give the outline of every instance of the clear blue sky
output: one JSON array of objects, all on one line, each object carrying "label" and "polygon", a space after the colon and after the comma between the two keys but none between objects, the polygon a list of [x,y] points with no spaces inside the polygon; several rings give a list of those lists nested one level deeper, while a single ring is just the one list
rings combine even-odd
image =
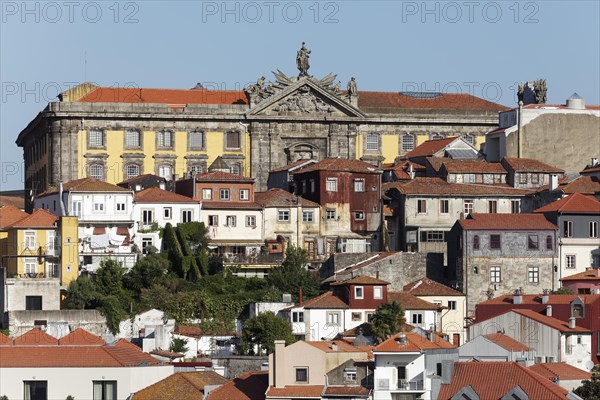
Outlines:
[{"label": "clear blue sky", "polygon": [[18,134],[57,93],[85,80],[104,86],[174,88],[191,88],[198,82],[227,89],[239,88],[263,75],[272,80],[271,70],[280,69],[290,75],[296,74],[295,55],[303,40],[312,52],[310,74],[320,77],[330,72],[336,73],[344,88],[351,76],[356,76],[359,90],[392,91],[412,90],[466,92],[507,105],[515,105],[515,83],[540,78],[548,79],[548,103],[562,103],[575,91],[590,104],[600,104],[600,10],[598,1],[459,1],[455,2],[389,1],[308,1],[286,2],[278,1],[234,2],[210,1],[86,1],[26,2],[1,0],[0,79],[1,83],[0,148],[1,167],[0,190],[23,188],[22,151],[14,142]]}]

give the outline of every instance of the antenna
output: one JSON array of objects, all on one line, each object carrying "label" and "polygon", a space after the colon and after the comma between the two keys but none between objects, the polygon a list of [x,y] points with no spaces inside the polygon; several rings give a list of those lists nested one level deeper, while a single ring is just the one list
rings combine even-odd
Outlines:
[{"label": "antenna", "polygon": [[87,82],[87,50],[84,50],[84,82]]}]

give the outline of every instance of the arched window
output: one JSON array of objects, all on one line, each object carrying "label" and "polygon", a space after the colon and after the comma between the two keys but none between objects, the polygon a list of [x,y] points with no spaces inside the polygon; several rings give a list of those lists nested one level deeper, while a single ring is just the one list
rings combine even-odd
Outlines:
[{"label": "arched window", "polygon": [[172,165],[164,164],[159,166],[158,171],[158,175],[168,180],[172,180],[173,170]]},{"label": "arched window", "polygon": [[407,152],[412,151],[415,147],[415,139],[414,135],[410,134],[403,134],[401,138],[401,148],[403,152]]},{"label": "arched window", "polygon": [[88,168],[88,176],[99,180],[104,180],[104,169],[103,165],[99,164],[90,164]]},{"label": "arched window", "polygon": [[431,140],[439,140],[444,139],[444,136],[440,134],[436,133],[431,136]]},{"label": "arched window", "polygon": [[240,165],[239,163],[235,163],[230,166],[230,172],[233,174],[240,175],[241,171]]},{"label": "arched window", "polygon": [[157,135],[157,146],[160,148],[169,148],[173,147],[173,132],[168,130],[162,130],[164,131],[159,131]]},{"label": "arched window", "polygon": [[129,179],[137,176],[140,175],[140,169],[139,165],[135,164],[128,164],[126,167],[126,174],[125,179]]},{"label": "arched window", "polygon": [[201,164],[193,164],[189,166],[189,171],[192,176],[193,176],[199,173],[203,173],[205,171],[205,167]]}]

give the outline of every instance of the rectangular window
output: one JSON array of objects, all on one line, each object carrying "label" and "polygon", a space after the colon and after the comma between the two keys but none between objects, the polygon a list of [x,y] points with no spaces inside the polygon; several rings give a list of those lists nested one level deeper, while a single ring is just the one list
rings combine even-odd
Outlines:
[{"label": "rectangular window", "polygon": [[158,132],[158,147],[161,148],[169,148],[173,146],[173,134],[171,131],[165,130],[166,131],[162,131]]},{"label": "rectangular window", "polygon": [[24,242],[25,248],[29,249],[30,250],[36,250],[37,246],[37,237],[36,232],[32,231],[26,231],[24,234]]},{"label": "rectangular window", "polygon": [[340,324],[340,313],[338,312],[327,312],[327,323],[328,325],[332,325],[339,326]]},{"label": "rectangular window", "polygon": [[104,147],[104,134],[102,130],[90,130],[89,133],[89,147]]},{"label": "rectangular window", "polygon": [[142,252],[143,254],[147,254],[150,246],[153,246],[153,239],[151,238],[142,238]]},{"label": "rectangular window", "polygon": [[451,310],[456,310],[456,303],[457,305],[456,301],[448,301],[448,309]]},{"label": "rectangular window", "polygon": [[191,131],[193,132],[189,132],[189,136],[188,147],[191,150],[200,150],[204,148],[204,132],[200,131]]},{"label": "rectangular window", "polygon": [[525,173],[520,173],[519,176],[519,184],[527,184],[527,174]]},{"label": "rectangular window", "polygon": [[374,286],[373,289],[373,298],[376,299],[382,299],[383,297],[383,291],[382,286]]},{"label": "rectangular window", "polygon": [[48,400],[47,387],[47,381],[23,381],[24,387],[24,399],[31,400]]},{"label": "rectangular window", "polygon": [[338,182],[337,178],[326,178],[326,191],[329,192],[337,192],[337,186]]},{"label": "rectangular window", "polygon": [[528,249],[531,250],[538,250],[539,248],[539,239],[538,235],[533,235],[531,234],[527,236],[527,241]]},{"label": "rectangular window", "polygon": [[500,283],[501,281],[501,267],[499,266],[494,266],[490,267],[490,282],[493,283]]},{"label": "rectangular window", "polygon": [[448,214],[449,212],[449,200],[445,199],[440,199],[439,202],[439,212],[442,214]]},{"label": "rectangular window", "polygon": [[442,231],[421,231],[421,242],[437,243],[441,243],[446,241],[446,232]]},{"label": "rectangular window", "polygon": [[353,322],[361,321],[362,319],[362,313],[360,312],[352,312],[351,314],[351,318]]},{"label": "rectangular window", "polygon": [[205,200],[212,200],[212,189],[209,189],[205,188],[203,189],[202,190],[202,199]]},{"label": "rectangular window", "polygon": [[230,200],[230,193],[229,189],[220,189],[219,194],[220,192],[220,200],[226,201]]},{"label": "rectangular window", "polygon": [[94,203],[93,210],[94,208],[94,212],[104,212],[104,203]]},{"label": "rectangular window", "polygon": [[117,398],[117,381],[93,381],[93,400],[113,400]]},{"label": "rectangular window", "polygon": [[209,215],[208,218],[208,226],[218,226],[218,216],[216,215]]},{"label": "rectangular window", "polygon": [[566,255],[566,263],[565,267],[569,269],[573,269],[576,268],[576,256],[574,255]]},{"label": "rectangular window", "polygon": [[290,211],[288,210],[278,210],[278,221],[281,222],[289,222],[290,220]]},{"label": "rectangular window", "polygon": [[249,199],[249,190],[247,189],[241,189],[239,192],[240,200],[244,201],[248,201]]},{"label": "rectangular window", "polygon": [[495,200],[489,200],[488,203],[488,213],[497,213],[497,201]]},{"label": "rectangular window", "polygon": [[427,213],[427,207],[426,200],[424,199],[417,199],[417,211],[419,214],[423,214]]},{"label": "rectangular window", "polygon": [[520,213],[521,208],[520,205],[520,200],[511,200],[511,213],[515,214]]},{"label": "rectangular window", "polygon": [[589,224],[589,237],[592,238],[598,238],[598,222],[596,221],[590,221]]},{"label": "rectangular window", "polygon": [[564,221],[563,224],[563,237],[564,237],[568,238],[573,237],[573,221]]},{"label": "rectangular window", "polygon": [[72,205],[73,209],[73,215],[79,217],[81,217],[82,213],[82,202],[80,201],[73,201]]},{"label": "rectangular window", "polygon": [[354,182],[354,191],[357,192],[364,192],[365,190],[365,180],[363,179],[355,179]]},{"label": "rectangular window", "polygon": [[475,250],[479,250],[480,248],[480,239],[479,235],[474,235],[473,240],[473,249]]},{"label": "rectangular window", "polygon": [[163,218],[166,219],[171,219],[172,217],[172,208],[170,207],[167,207],[163,208]]},{"label": "rectangular window", "polygon": [[332,209],[327,209],[326,212],[326,220],[336,220],[336,211]]},{"label": "rectangular window", "polygon": [[136,148],[140,147],[140,132],[136,130],[129,130],[125,131],[125,147],[130,148]]},{"label": "rectangular window", "polygon": [[236,216],[226,216],[226,226],[231,227],[236,227]]},{"label": "rectangular window", "polygon": [[42,296],[26,296],[26,310],[42,310]]},{"label": "rectangular window", "polygon": [[415,139],[413,135],[409,134],[403,134],[401,140],[402,144],[401,142],[402,151],[404,152],[408,152],[414,149]]},{"label": "rectangular window", "polygon": [[25,258],[24,263],[24,271],[26,275],[37,275],[37,259],[33,258]]},{"label": "rectangular window", "polygon": [[313,193],[315,192],[315,180],[313,179],[311,179],[309,180],[310,184],[310,192]]},{"label": "rectangular window", "polygon": [[361,286],[355,286],[354,289],[354,298],[357,299],[363,299],[364,297],[364,288]]},{"label": "rectangular window", "polygon": [[423,314],[419,313],[412,313],[412,317],[411,318],[412,324],[414,324],[419,325],[423,323]]},{"label": "rectangular window", "polygon": [[474,202],[473,200],[464,200],[463,205],[463,209],[464,215],[465,217],[473,212],[473,208]]},{"label": "rectangular window", "polygon": [[305,222],[313,222],[314,220],[314,212],[312,211],[303,211],[302,214],[302,221]]},{"label": "rectangular window", "polygon": [[226,135],[226,148],[229,149],[238,149],[241,147],[240,144],[241,143],[240,138],[240,133],[236,131],[232,132],[227,132]]},{"label": "rectangular window", "polygon": [[306,367],[297,368],[299,367],[295,368],[296,382],[302,382],[307,383],[308,381],[308,368]]},{"label": "rectangular window", "polygon": [[364,220],[364,212],[362,211],[356,211],[355,210],[354,215],[355,220]]},{"label": "rectangular window", "polygon": [[500,235],[495,234],[491,234],[493,235],[490,235],[490,249],[501,249],[501,240]]},{"label": "rectangular window", "polygon": [[304,322],[304,314],[301,310],[300,312],[292,312],[292,322],[300,323]]},{"label": "rectangular window", "polygon": [[379,136],[375,134],[368,134],[366,138],[366,151],[378,151],[379,149]]},{"label": "rectangular window", "polygon": [[246,217],[246,227],[256,227],[256,217],[254,216],[249,215],[247,216]]},{"label": "rectangular window", "polygon": [[539,283],[539,267],[528,267],[528,282],[531,283],[535,284]]},{"label": "rectangular window", "polygon": [[356,382],[357,380],[357,373],[356,369],[345,369],[344,372],[344,381],[347,382]]},{"label": "rectangular window", "polygon": [[548,235],[546,238],[546,249],[549,250],[553,250],[553,239],[551,235]]},{"label": "rectangular window", "polygon": [[126,203],[117,203],[116,206],[116,211],[121,212],[125,212],[126,210]]},{"label": "rectangular window", "polygon": [[153,210],[142,210],[142,225],[151,225],[154,221],[153,214]]},{"label": "rectangular window", "polygon": [[531,183],[534,184],[538,184],[539,182],[539,174],[535,173],[532,173],[531,176]]},{"label": "rectangular window", "polygon": [[183,223],[192,222],[193,214],[192,210],[182,210],[182,221]]},{"label": "rectangular window", "polygon": [[307,182],[308,181],[304,180],[302,182],[302,193],[305,194],[307,189]]}]

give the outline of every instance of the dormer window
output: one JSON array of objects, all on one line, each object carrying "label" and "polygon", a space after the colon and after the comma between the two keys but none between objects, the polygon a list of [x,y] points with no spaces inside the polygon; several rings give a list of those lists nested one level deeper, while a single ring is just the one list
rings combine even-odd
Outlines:
[{"label": "dormer window", "polygon": [[572,309],[572,316],[575,318],[583,318],[584,316],[584,308],[582,304],[573,304]]},{"label": "dormer window", "polygon": [[364,290],[363,286],[355,286],[354,289],[354,298],[357,299],[363,299],[364,297]]}]

